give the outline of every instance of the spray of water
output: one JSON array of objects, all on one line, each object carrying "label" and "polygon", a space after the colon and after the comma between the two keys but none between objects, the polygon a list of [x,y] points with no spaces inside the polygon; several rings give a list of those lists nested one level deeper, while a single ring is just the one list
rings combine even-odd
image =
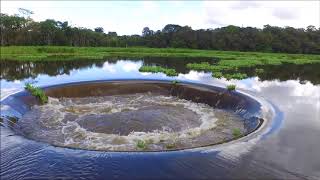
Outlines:
[{"label": "spray of water", "polygon": [[[35,106],[19,120],[18,124],[22,131],[30,138],[60,146],[98,150],[126,151],[139,150],[163,150],[171,148],[185,148],[204,145],[231,138],[231,132],[230,128],[238,128],[243,132],[245,131],[241,120],[234,114],[215,109],[205,104],[197,103],[172,96],[155,95],[146,93],[147,94],[139,94],[97,97],[73,98],[49,98],[49,103],[42,106]],[[161,109],[166,110],[167,125],[162,125],[155,129],[142,131],[137,131],[133,128],[131,132],[127,134],[119,134],[99,132],[89,130],[79,122],[94,120],[98,122],[110,121],[115,117],[128,113],[135,115],[135,113],[140,113],[140,117],[148,117],[146,113],[162,111]],[[170,123],[174,124],[178,119],[181,127],[176,130],[171,129]],[[182,110],[188,113],[193,113],[195,118],[186,118],[181,114]],[[125,121],[127,124],[118,127],[126,129],[126,125],[130,126],[131,121]],[[143,142],[143,147],[136,146],[139,142]],[[138,122],[143,125],[147,120]],[[107,117],[102,121],[100,117]],[[156,116],[152,121],[157,121]]]}]

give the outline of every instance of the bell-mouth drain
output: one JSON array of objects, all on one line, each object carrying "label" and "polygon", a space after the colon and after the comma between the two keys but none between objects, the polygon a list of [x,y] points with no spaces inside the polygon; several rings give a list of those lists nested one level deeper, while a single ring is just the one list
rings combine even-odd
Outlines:
[{"label": "bell-mouth drain", "polygon": [[[230,91],[224,88],[208,85],[185,82],[175,82],[159,80],[111,80],[107,81],[97,81],[73,83],[50,86],[44,88],[46,94],[49,98],[49,102],[44,105],[40,105],[35,97],[24,91],[11,95],[1,102],[2,109],[6,109],[2,116],[2,121],[10,120],[10,128],[15,132],[35,141],[51,144],[55,146],[79,149],[109,151],[168,151],[190,149],[210,146],[220,144],[247,137],[260,128],[266,119],[261,110],[262,105],[259,101],[248,95],[237,91]],[[14,117],[16,118],[14,123],[11,122]]]}]

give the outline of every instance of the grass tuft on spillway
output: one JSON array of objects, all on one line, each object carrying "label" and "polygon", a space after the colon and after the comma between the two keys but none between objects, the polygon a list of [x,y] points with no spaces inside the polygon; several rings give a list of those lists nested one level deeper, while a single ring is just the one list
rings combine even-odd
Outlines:
[{"label": "grass tuft on spillway", "polygon": [[28,82],[25,86],[25,89],[30,92],[33,96],[37,98],[41,104],[46,104],[48,101],[48,97],[47,97],[42,89],[38,87],[36,87],[29,83]]}]

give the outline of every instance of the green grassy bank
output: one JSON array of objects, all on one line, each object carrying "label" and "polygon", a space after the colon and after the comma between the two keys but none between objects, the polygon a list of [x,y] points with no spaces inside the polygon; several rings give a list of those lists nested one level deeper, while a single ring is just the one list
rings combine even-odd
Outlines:
[{"label": "green grassy bank", "polygon": [[110,57],[123,57],[132,58],[155,57],[182,57],[205,58],[216,58],[220,59],[220,65],[230,65],[230,64],[235,66],[242,65],[247,66],[248,64],[252,65],[263,64],[275,64],[283,62],[288,62],[297,64],[314,63],[320,63],[320,55],[291,54],[275,53],[242,52],[226,51],[201,50],[187,49],[163,48],[121,48],[97,47],[75,47],[53,46],[11,46],[7,47],[1,47],[1,60],[35,61],[63,60],[94,59],[102,59]]}]

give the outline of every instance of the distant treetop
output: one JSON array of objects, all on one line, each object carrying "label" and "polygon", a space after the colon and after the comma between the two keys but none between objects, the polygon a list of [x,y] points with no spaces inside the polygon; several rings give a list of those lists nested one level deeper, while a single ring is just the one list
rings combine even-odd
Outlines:
[{"label": "distant treetop", "polygon": [[103,27],[97,27],[92,30],[87,28],[75,27],[70,26],[67,21],[57,21],[52,19],[48,19],[44,21],[36,22],[29,17],[34,13],[30,10],[19,8],[20,15],[13,15],[1,14],[1,20],[0,24],[1,32],[1,45],[53,45],[76,46],[95,46],[118,47],[139,46],[163,48],[169,47],[180,48],[206,49],[219,50],[246,51],[273,52],[298,53],[320,54],[320,28],[311,25],[305,28],[281,27],[266,25],[261,29],[253,27],[240,27],[231,25],[214,29],[213,28],[194,30],[188,26],[182,26],[174,24],[168,24],[161,30],[152,30],[148,27],[142,28],[142,35],[130,35],[118,36],[116,32],[111,32],[105,33]]}]

